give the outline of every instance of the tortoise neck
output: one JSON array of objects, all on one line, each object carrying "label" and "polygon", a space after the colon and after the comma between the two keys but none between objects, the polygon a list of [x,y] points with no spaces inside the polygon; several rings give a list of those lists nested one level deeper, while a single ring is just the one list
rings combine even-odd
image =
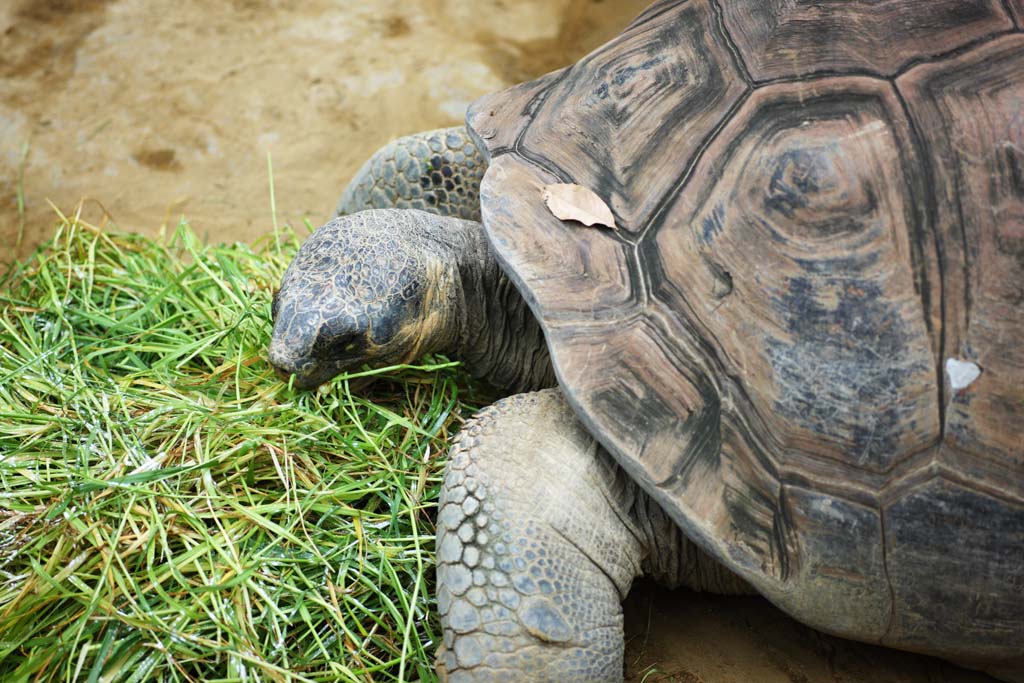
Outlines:
[{"label": "tortoise neck", "polygon": [[460,221],[465,228],[463,239],[456,249],[460,282],[461,302],[454,353],[462,361],[473,376],[483,379],[497,388],[515,393],[554,386],[556,382],[542,330],[526,303],[499,265],[480,223]]}]

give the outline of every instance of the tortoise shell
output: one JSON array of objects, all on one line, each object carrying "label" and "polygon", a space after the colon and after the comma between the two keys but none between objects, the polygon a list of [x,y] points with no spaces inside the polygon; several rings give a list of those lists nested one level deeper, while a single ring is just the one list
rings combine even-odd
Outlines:
[{"label": "tortoise shell", "polygon": [[[907,649],[998,658],[1021,654],[1024,629],[1024,16],[1024,0],[883,0],[816,3],[751,0],[672,0],[656,3],[614,40],[573,66],[474,103],[467,124],[492,157],[481,189],[483,220],[499,258],[543,325],[561,386],[583,422],[694,539],[791,614],[824,630]],[[606,200],[620,229],[589,228],[555,218],[542,202],[543,187],[556,182],[583,184]]]}]

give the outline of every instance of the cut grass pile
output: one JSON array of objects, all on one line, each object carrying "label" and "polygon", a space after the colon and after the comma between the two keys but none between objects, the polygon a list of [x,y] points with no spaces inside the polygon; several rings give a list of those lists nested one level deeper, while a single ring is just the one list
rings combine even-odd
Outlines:
[{"label": "cut grass pile", "polygon": [[0,281],[0,681],[350,681],[433,680],[431,665],[439,634],[432,607],[433,519],[446,440],[465,408],[466,383],[450,363],[385,370],[370,395],[352,393],[345,379],[315,393],[296,392],[277,379],[266,361],[271,293],[298,245],[292,233],[261,246],[204,246],[185,224],[167,242],[107,233],[72,219],[63,221],[53,242]]}]

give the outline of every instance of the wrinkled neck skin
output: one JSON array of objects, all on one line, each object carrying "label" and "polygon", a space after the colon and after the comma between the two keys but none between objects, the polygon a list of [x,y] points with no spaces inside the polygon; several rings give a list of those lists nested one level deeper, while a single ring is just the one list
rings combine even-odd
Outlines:
[{"label": "wrinkled neck skin", "polygon": [[513,393],[555,386],[556,382],[542,330],[523,299],[500,267],[480,223],[459,220],[456,228],[447,222],[435,238],[449,247],[457,263],[458,282],[454,283],[451,305],[456,307],[455,315],[447,317],[453,322],[442,336],[440,352],[461,360],[473,376],[484,380],[496,388]]}]

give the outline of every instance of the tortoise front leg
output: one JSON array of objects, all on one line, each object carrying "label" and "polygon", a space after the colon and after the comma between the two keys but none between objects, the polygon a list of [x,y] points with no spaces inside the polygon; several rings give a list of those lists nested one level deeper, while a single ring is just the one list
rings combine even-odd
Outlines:
[{"label": "tortoise front leg", "polygon": [[445,640],[437,662],[439,677],[452,683],[514,681],[623,681],[623,600],[640,568],[644,552],[638,531],[624,513],[624,492],[632,486],[578,422],[555,389],[506,398],[480,413],[464,430],[454,446],[441,493],[437,543],[437,598]]},{"label": "tortoise front leg", "polygon": [[480,221],[479,185],[487,165],[486,159],[463,126],[422,132],[396,139],[379,149],[360,169],[348,184],[335,210],[335,215],[349,215],[363,210],[391,208],[423,210],[434,214]]},{"label": "tortoise front leg", "polygon": [[442,490],[438,526],[438,602],[445,639],[437,660],[440,678],[451,682],[552,681],[599,683],[622,680],[624,639],[621,603],[634,579],[643,574],[669,587],[682,586],[721,593],[753,593],[749,586],[690,542],[662,509],[626,475],[577,420],[557,389],[513,396],[485,410],[466,425],[453,446]]},{"label": "tortoise front leg", "polygon": [[442,493],[438,524],[438,600],[445,641],[438,658],[439,677],[452,683],[515,681],[622,681],[623,672],[623,623],[621,602],[634,578],[640,574],[645,551],[640,532],[625,513],[632,485],[576,420],[556,389],[510,397],[481,412],[462,432],[452,450]]}]

